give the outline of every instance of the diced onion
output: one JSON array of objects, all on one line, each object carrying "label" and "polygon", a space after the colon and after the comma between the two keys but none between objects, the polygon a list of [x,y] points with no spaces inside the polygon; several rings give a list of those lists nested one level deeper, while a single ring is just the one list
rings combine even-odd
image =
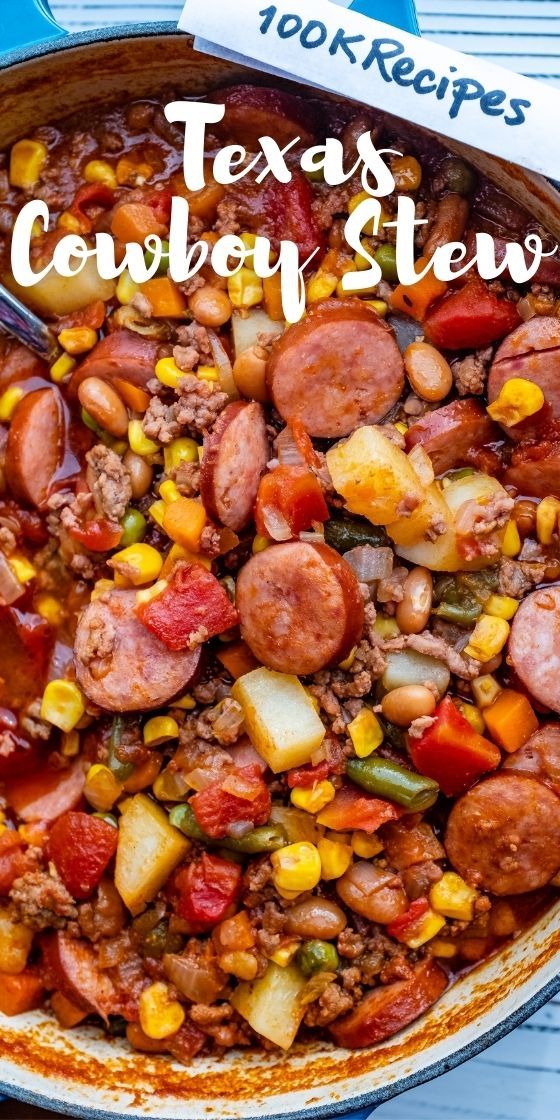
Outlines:
[{"label": "diced onion", "polygon": [[391,575],[393,568],[393,553],[391,549],[386,547],[374,547],[368,544],[356,547],[344,554],[344,558],[352,568],[358,580],[364,583],[368,583],[387,578]]},{"label": "diced onion", "polygon": [[535,308],[534,303],[528,296],[524,296],[516,305],[519,314],[523,321],[526,321],[536,316],[537,312]]},{"label": "diced onion", "polygon": [[324,544],[324,534],[314,531],[302,531],[299,535],[300,542],[301,541],[313,544]]},{"label": "diced onion", "polygon": [[166,336],[166,325],[153,319],[148,321],[142,317],[141,313],[131,305],[127,305],[119,308],[115,311],[112,317],[112,324],[122,328],[125,328],[146,338],[164,340]]},{"label": "diced onion", "polygon": [[241,839],[253,830],[254,826],[251,820],[244,821],[240,821],[232,822],[227,828],[227,835],[234,839]]},{"label": "diced onion", "polygon": [[235,400],[239,398],[239,393],[233,377],[232,366],[229,356],[218,336],[213,330],[207,329],[214,362],[218,372],[220,390],[228,395],[230,400]]},{"label": "diced onion", "polygon": [[285,330],[285,323],[271,320],[264,310],[256,308],[248,310],[244,315],[234,311],[232,319],[232,327],[235,355],[236,357],[247,349],[259,344],[259,335],[270,335],[277,336]]},{"label": "diced onion", "polygon": [[286,426],[279,433],[275,441],[276,451],[279,463],[283,466],[306,466],[305,460],[298,446],[297,445],[290,427]]},{"label": "diced onion", "polygon": [[0,552],[0,604],[8,606],[15,602],[23,595],[25,588],[16,577],[4,555]]},{"label": "diced onion", "polygon": [[327,752],[325,744],[328,740],[324,740],[322,744],[312,753],[311,758],[311,762],[314,767],[327,758]]},{"label": "diced onion", "polygon": [[219,780],[220,776],[223,776],[223,772],[210,767],[198,766],[185,775],[185,780],[189,787],[199,792],[207,788]]},{"label": "diced onion", "polygon": [[292,539],[292,531],[286,519],[278,510],[271,506],[263,506],[261,509],[261,515],[268,535],[276,542],[283,542]]},{"label": "diced onion", "polygon": [[416,444],[408,454],[409,461],[423,486],[429,487],[435,479],[434,471],[431,459],[421,444]]}]

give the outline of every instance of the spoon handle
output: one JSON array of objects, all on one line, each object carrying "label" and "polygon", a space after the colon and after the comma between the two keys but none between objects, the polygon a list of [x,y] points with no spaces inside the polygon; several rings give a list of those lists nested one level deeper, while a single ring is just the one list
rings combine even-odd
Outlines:
[{"label": "spoon handle", "polygon": [[54,360],[60,351],[56,338],[49,327],[45,324],[7,289],[0,283],[0,327],[17,338],[38,355],[48,361]]}]

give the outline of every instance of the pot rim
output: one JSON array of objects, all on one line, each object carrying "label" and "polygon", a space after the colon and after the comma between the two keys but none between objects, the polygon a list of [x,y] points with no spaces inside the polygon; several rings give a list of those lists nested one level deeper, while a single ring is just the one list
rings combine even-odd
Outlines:
[{"label": "pot rim", "polygon": [[[470,1060],[500,1040],[528,1019],[560,991],[560,973],[548,981],[515,1010],[486,1031],[457,1050],[395,1081],[352,1099],[268,1116],[266,1120],[330,1120],[342,1116],[350,1117],[356,1111],[376,1108],[383,1103],[432,1080]],[[13,67],[66,50],[119,40],[148,38],[162,36],[175,37],[184,35],[171,20],[151,23],[123,24],[68,34],[62,37],[16,48],[0,56],[0,73]],[[74,1104],[69,1100],[55,1099],[18,1085],[0,1081],[0,1092],[17,1100],[39,1107],[49,1107],[62,1115],[70,1115],[79,1120],[117,1120],[119,1112]],[[151,1120],[163,1120],[154,1114]]]}]

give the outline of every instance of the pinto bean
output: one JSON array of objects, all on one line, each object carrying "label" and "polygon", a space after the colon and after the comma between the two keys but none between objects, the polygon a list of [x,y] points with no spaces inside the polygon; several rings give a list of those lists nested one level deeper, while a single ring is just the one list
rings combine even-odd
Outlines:
[{"label": "pinto bean", "polygon": [[404,583],[404,597],[397,607],[396,612],[396,621],[402,633],[407,634],[419,634],[424,630],[430,617],[433,595],[433,582],[431,573],[428,569],[421,567],[415,567],[409,574]]},{"label": "pinto bean", "polygon": [[336,889],[343,902],[352,910],[371,921],[381,924],[388,924],[404,913],[409,905],[400,876],[376,866],[366,861],[359,861],[351,866],[336,883]]},{"label": "pinto bean", "polygon": [[407,685],[393,690],[385,695],[382,701],[382,712],[386,719],[400,727],[408,727],[415,719],[432,715],[435,709],[436,701],[434,694],[426,687],[422,685]]},{"label": "pinto bean", "polygon": [[82,406],[102,429],[117,438],[122,438],[128,431],[128,412],[120,396],[108,383],[96,377],[90,377],[82,381],[78,389],[78,397]]},{"label": "pinto bean", "polygon": [[191,295],[188,300],[189,309],[199,324],[206,327],[217,328],[228,322],[232,314],[232,304],[227,293],[209,284],[205,284]]},{"label": "pinto bean", "polygon": [[129,449],[122,460],[129,473],[132,491],[132,497],[137,500],[145,496],[150,489],[153,477],[153,468],[140,456]]},{"label": "pinto bean", "polygon": [[428,343],[422,342],[413,342],[406,349],[403,355],[406,373],[409,381],[416,394],[422,399],[429,402],[438,402],[445,398],[451,390],[453,383],[453,377],[450,365],[439,351]]},{"label": "pinto bean", "polygon": [[309,898],[291,907],[286,913],[286,929],[289,934],[307,939],[331,940],[338,936],[347,925],[347,920],[343,911],[337,904],[321,898]]}]

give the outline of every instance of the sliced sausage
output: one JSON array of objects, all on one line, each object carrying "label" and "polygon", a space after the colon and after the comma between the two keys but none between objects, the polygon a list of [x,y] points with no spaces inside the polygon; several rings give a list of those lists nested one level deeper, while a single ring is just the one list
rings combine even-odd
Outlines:
[{"label": "sliced sausage", "polygon": [[356,299],[328,300],[313,308],[302,321],[290,327],[273,345],[267,368],[267,381],[275,407],[286,422],[300,419],[309,435],[317,437],[336,438],[348,435],[358,426],[377,422],[389,411],[400,397],[404,384],[403,360],[392,330],[372,309]]},{"label": "sliced sausage", "polygon": [[474,398],[466,398],[459,400],[455,400],[444,406],[427,413],[411,425],[406,435],[406,446],[408,450],[419,443],[431,458],[435,474],[439,475],[468,462],[469,451],[489,445],[501,438],[499,429],[489,418],[482,404]]},{"label": "sliced sausage", "polygon": [[547,723],[538,729],[523,746],[506,758],[501,769],[527,774],[543,782],[551,788],[560,797],[560,723]]},{"label": "sliced sausage", "polygon": [[511,463],[504,475],[504,483],[515,487],[520,494],[542,498],[552,494],[560,498],[560,441],[532,441],[518,446],[513,453]]},{"label": "sliced sausage", "polygon": [[63,814],[76,808],[80,801],[85,783],[85,774],[81,758],[68,768],[59,770],[42,768],[31,774],[22,774],[7,781],[5,792],[8,803],[20,819],[26,822],[39,821],[53,821]]},{"label": "sliced sausage", "polygon": [[51,486],[64,459],[66,428],[64,408],[59,392],[54,387],[37,390],[23,397],[16,408],[11,423],[7,442],[5,470],[9,487],[14,496],[22,501],[40,508],[44,506],[49,496]]},{"label": "sliced sausage", "polygon": [[551,586],[531,593],[521,603],[512,623],[509,641],[508,658],[519,678],[534,698],[542,704],[556,712],[560,712],[560,586]]},{"label": "sliced sausage", "polygon": [[33,377],[49,381],[49,365],[26,347],[7,339],[0,339],[1,348],[0,359],[0,396],[12,382],[21,382]]},{"label": "sliced sausage", "polygon": [[241,84],[214,93],[210,99],[225,104],[226,112],[223,121],[211,128],[219,138],[237,141],[251,151],[259,151],[261,137],[270,136],[282,147],[298,136],[302,145],[308,148],[314,141],[317,124],[316,114],[313,107],[301,98],[277,89]]},{"label": "sliced sausage", "polygon": [[43,962],[54,984],[71,1002],[88,1012],[98,1014],[107,1022],[108,1016],[116,1011],[116,991],[114,985],[107,972],[99,969],[94,949],[90,944],[83,940],[72,938],[61,932],[54,932],[42,938]]},{"label": "sliced sausage", "polygon": [[131,331],[120,329],[111,333],[99,341],[72,375],[69,385],[70,394],[75,395],[80,384],[85,378],[96,377],[110,382],[117,378],[144,388],[154,376],[155,366],[161,342],[143,337]]},{"label": "sliced sausage", "polygon": [[77,680],[87,697],[100,707],[112,711],[130,711],[149,710],[162,706],[189,686],[198,668],[201,655],[201,647],[191,651],[171,651],[144,627],[135,614],[136,593],[132,590],[115,590],[91,602],[86,608],[79,621],[76,634],[74,653]]},{"label": "sliced sausage", "polygon": [[260,478],[265,471],[269,456],[269,445],[267,436],[265,415],[261,405],[256,402],[245,403],[240,401],[231,403],[221,414],[212,430],[204,439],[204,452],[201,466],[200,485],[203,503],[211,516],[235,532],[244,528],[252,518]]},{"label": "sliced sausage", "polygon": [[535,416],[512,428],[503,427],[511,439],[517,440],[537,432],[551,420],[560,419],[560,319],[551,316],[533,318],[523,323],[509,334],[498,349],[491,367],[488,382],[488,396],[490,403],[496,400],[504,383],[511,378],[523,378],[534,382],[542,389],[545,399],[545,407]]},{"label": "sliced sausage", "polygon": [[540,781],[525,775],[509,773],[500,773],[485,779],[456,802],[449,816],[445,838],[445,846],[450,863],[469,884],[497,895],[521,894],[544,887],[560,868],[560,799]]},{"label": "sliced sausage", "polygon": [[408,979],[375,988],[366,995],[349,1015],[335,1022],[329,1029],[338,1045],[352,1049],[367,1047],[391,1037],[408,1025],[429,1009],[441,996],[447,985],[447,977],[442,968],[432,960],[421,961],[414,968],[413,973]]},{"label": "sliced sausage", "polygon": [[274,670],[299,675],[306,675],[342,661],[361,637],[364,618],[364,607],[357,580],[350,566],[332,549],[326,545],[303,542],[290,542],[270,547],[252,557],[240,571],[237,582],[236,604],[239,612],[242,636],[261,663]]}]

